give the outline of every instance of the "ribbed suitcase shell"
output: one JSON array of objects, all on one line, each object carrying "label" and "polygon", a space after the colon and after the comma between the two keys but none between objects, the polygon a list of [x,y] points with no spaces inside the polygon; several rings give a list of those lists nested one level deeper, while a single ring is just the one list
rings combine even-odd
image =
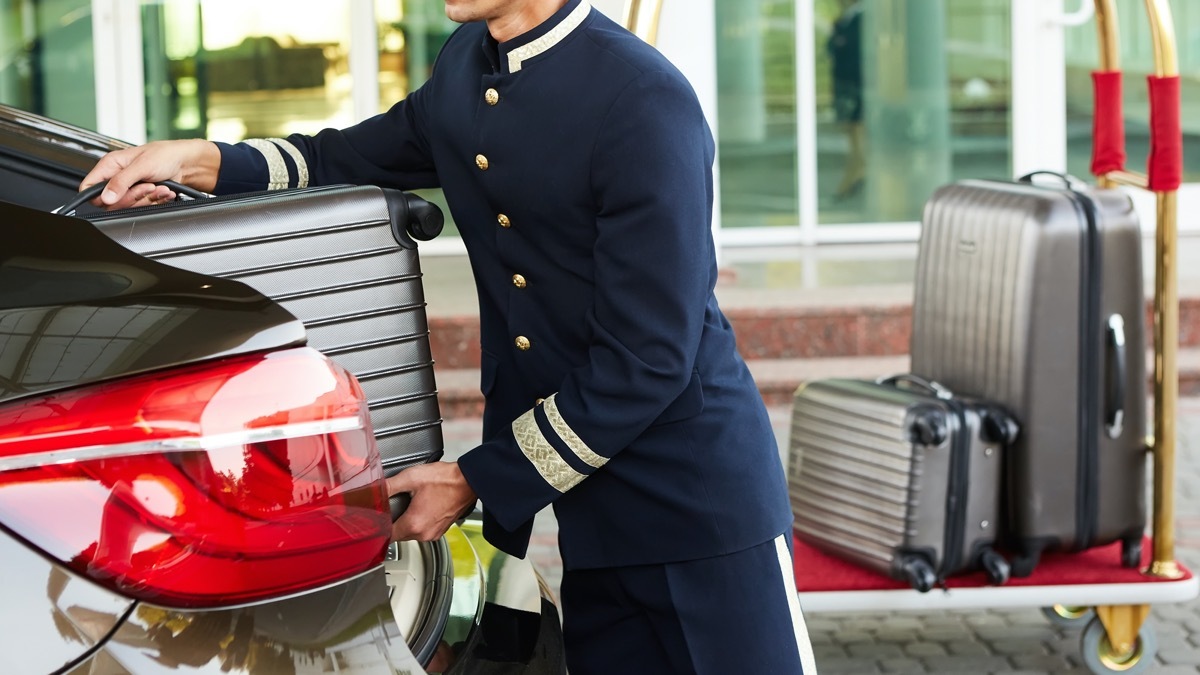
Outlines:
[{"label": "ribbed suitcase shell", "polygon": [[[1043,549],[1080,549],[1121,539],[1136,550],[1145,526],[1145,446],[1144,303],[1139,226],[1130,199],[1121,192],[1106,190],[1075,191],[1020,183],[965,181],[939,189],[926,205],[918,254],[911,350],[913,371],[938,381],[957,392],[996,401],[1016,414],[1022,433],[1009,455],[1009,524],[1015,542],[1031,566]],[[1123,430],[1113,439],[1106,431],[1105,395],[1118,377],[1110,365],[1106,323],[1111,316],[1122,317],[1126,348]],[[1096,237],[1088,236],[1087,200],[1093,205]],[[1099,292],[1097,308],[1087,312],[1088,292]]]},{"label": "ribbed suitcase shell", "polygon": [[387,473],[441,457],[443,442],[418,252],[400,245],[392,229],[404,230],[385,190],[374,187],[337,186],[219,198],[89,216],[89,220],[117,242],[145,256],[173,266],[243,282],[280,303],[305,324],[309,343],[357,376],[369,401],[370,416]]},{"label": "ribbed suitcase shell", "polygon": [[[1001,409],[950,401],[885,384],[849,379],[826,379],[802,384],[794,396],[789,446],[788,479],[797,536],[822,550],[898,579],[912,581],[905,568],[914,559],[922,559],[939,578],[981,566],[999,531],[1003,440],[984,441],[984,418],[990,413],[998,425],[1008,421]],[[941,427],[943,437],[923,444],[919,424]],[[946,548],[955,540],[962,542],[956,552]],[[998,556],[987,562],[1002,564]]]}]

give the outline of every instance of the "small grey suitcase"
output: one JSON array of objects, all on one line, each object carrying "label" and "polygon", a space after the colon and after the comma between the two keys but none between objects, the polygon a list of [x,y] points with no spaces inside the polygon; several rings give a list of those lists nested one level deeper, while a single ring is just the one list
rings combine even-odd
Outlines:
[{"label": "small grey suitcase", "polygon": [[443,441],[417,246],[409,232],[415,218],[441,218],[427,202],[400,192],[373,187],[332,186],[204,199],[85,216],[107,235],[133,251],[172,266],[241,281],[280,303],[304,323],[310,344],[356,375],[369,401],[370,416],[387,475],[406,467],[441,457]]},{"label": "small grey suitcase", "polygon": [[1124,565],[1138,565],[1145,523],[1145,445],[1144,304],[1140,229],[1130,198],[1120,191],[1092,189],[1070,177],[1054,174],[1053,185],[1034,185],[1030,175],[1018,182],[964,181],[938,189],[926,205],[918,254],[911,350],[912,369],[961,393],[994,401],[1011,410],[1021,424],[1021,436],[1009,454],[1008,512],[1015,576],[1030,574],[1043,549],[1079,550],[1120,540]]},{"label": "small grey suitcase", "polygon": [[952,574],[983,568],[993,583],[1003,583],[1009,577],[1009,563],[992,548],[1000,528],[1003,451],[1018,433],[1014,420],[1000,406],[953,397],[944,388],[912,376],[900,376],[881,382],[846,379],[817,380],[800,386],[794,397],[789,447],[788,480],[797,536],[817,548],[906,582],[923,593]]}]

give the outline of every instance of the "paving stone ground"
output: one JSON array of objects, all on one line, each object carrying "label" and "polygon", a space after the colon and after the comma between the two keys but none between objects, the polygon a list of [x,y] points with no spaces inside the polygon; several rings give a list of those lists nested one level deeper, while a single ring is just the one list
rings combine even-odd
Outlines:
[{"label": "paving stone ground", "polygon": [[[821,614],[807,617],[821,675],[889,673],[934,673],[960,675],[1075,675],[1088,673],[1080,656],[1080,629],[1052,626],[1037,607],[1017,609],[923,613],[916,612]],[[1192,570],[1200,569],[1200,398],[1188,398],[1179,402],[1178,475],[1176,486],[1177,558]],[[1200,675],[1200,599],[1185,603],[1154,605],[1150,621],[1157,636],[1158,650],[1154,667],[1147,671],[1156,675]],[[557,552],[557,526],[549,510],[537,517],[530,555],[555,590],[561,579],[561,564]],[[447,458],[454,458],[478,442],[480,430],[478,419],[456,419],[445,423]],[[771,414],[782,449],[786,447],[788,409],[772,407]]]}]

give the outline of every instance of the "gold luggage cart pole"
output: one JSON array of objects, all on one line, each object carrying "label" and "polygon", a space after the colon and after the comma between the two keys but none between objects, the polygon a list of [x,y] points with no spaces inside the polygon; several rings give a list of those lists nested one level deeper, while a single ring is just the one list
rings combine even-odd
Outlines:
[{"label": "gold luggage cart pole", "polygon": [[[1149,79],[1150,101],[1151,151],[1146,175],[1126,170],[1122,125],[1119,38],[1115,0],[1095,0],[1099,37],[1101,69],[1094,74],[1095,98],[1094,144],[1091,169],[1103,187],[1131,186],[1155,192],[1157,204],[1156,231],[1156,264],[1154,306],[1154,432],[1149,444],[1154,461],[1152,535],[1152,561],[1145,574],[1176,580],[1184,575],[1175,559],[1174,494],[1176,464],[1176,416],[1178,393],[1177,353],[1178,341],[1177,235],[1177,191],[1182,175],[1182,143],[1177,52],[1173,22],[1167,0],[1145,0],[1152,32],[1155,72]],[[1143,657],[1139,633],[1149,611],[1149,605],[1101,606],[1095,609],[1107,632],[1107,643],[1100,643],[1100,660],[1115,671],[1131,668]]]},{"label": "gold luggage cart pole", "polygon": [[637,36],[652,46],[656,45],[659,23],[663,0],[626,0],[623,15],[624,27]]}]

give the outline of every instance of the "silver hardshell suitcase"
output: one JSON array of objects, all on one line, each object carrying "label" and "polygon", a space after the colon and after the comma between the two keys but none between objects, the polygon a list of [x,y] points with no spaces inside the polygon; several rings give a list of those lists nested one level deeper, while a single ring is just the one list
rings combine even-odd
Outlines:
[{"label": "silver hardshell suitcase", "polygon": [[1141,234],[1131,200],[1122,191],[1093,189],[1068,177],[1054,174],[1050,185],[1034,185],[1030,176],[1018,182],[964,181],[938,189],[926,205],[919,248],[914,300],[911,368],[958,392],[998,402],[1013,412],[1021,426],[1022,434],[1009,455],[1008,523],[1016,576],[1030,573],[1043,549],[1077,550],[1121,540],[1124,565],[1137,566],[1145,524],[1146,390]]},{"label": "silver hardshell suitcase", "polygon": [[387,475],[406,467],[439,458],[444,449],[417,245],[408,232],[413,218],[428,216],[431,205],[404,193],[373,187],[331,186],[175,202],[158,206],[83,216],[120,244],[147,257],[181,268],[240,281],[280,303],[304,323],[310,344],[356,375],[369,401],[370,415]]},{"label": "silver hardshell suitcase", "polygon": [[1019,432],[1012,418],[1000,406],[953,397],[944,388],[912,376],[900,376],[884,382],[847,379],[822,379],[801,385],[794,396],[789,448],[788,479],[797,537],[814,547],[906,582],[923,593],[952,574],[983,568],[993,583],[1003,583],[1009,576],[1008,562],[993,549],[1000,524],[1003,450]]}]

